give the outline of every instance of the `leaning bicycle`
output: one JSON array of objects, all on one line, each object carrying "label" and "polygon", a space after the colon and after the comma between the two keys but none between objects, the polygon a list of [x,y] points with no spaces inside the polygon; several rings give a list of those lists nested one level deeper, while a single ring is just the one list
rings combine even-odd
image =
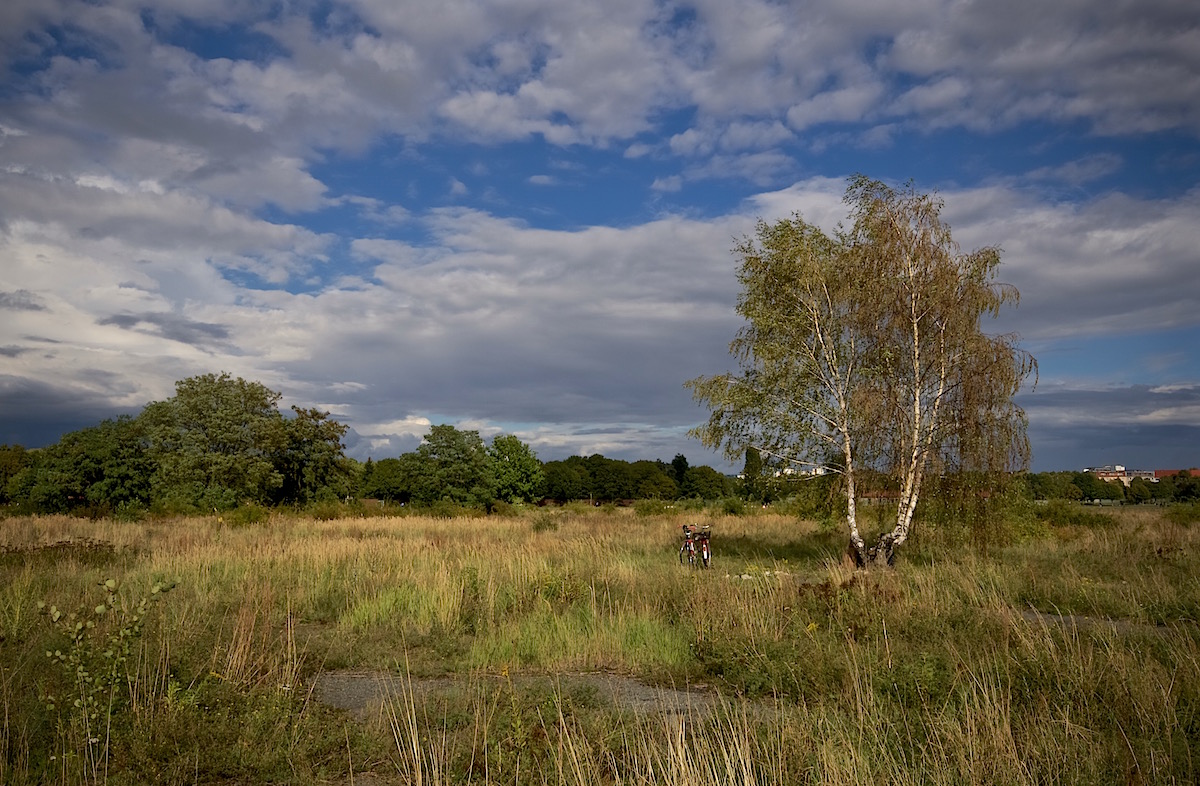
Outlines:
[{"label": "leaning bicycle", "polygon": [[711,563],[710,526],[682,525],[683,541],[680,548],[679,555],[680,565],[685,563],[692,567],[709,568]]}]

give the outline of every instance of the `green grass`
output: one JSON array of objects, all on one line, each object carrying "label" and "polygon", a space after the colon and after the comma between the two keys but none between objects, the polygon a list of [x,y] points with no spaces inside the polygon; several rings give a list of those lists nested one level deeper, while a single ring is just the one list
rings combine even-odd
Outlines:
[{"label": "green grass", "polygon": [[[388,783],[1193,783],[1200,771],[1200,531],[1158,510],[1051,510],[1007,545],[951,550],[949,537],[927,528],[893,571],[856,572],[842,560],[842,538],[827,527],[755,509],[742,517],[689,511],[688,520],[713,526],[715,567],[705,572],[680,567],[676,558],[679,512],[576,507],[492,517],[306,518],[274,514],[238,523],[203,517],[147,522],[83,521],[57,517],[5,520],[0,541],[0,783],[347,783],[369,771]],[[96,658],[158,581],[177,585],[146,613],[118,687],[104,703],[103,734],[81,739],[72,710],[43,698],[81,690],[45,651],[66,652],[72,640],[37,611],[39,600],[63,610],[92,609],[111,593],[112,607],[84,637]],[[318,672],[332,669],[383,671],[404,679],[457,674],[464,689],[399,700],[371,720],[323,707],[309,693]],[[632,675],[651,685],[707,684],[724,696],[716,715],[647,716],[610,706],[560,675],[597,671]],[[546,689],[515,680],[536,674],[554,676]]]}]

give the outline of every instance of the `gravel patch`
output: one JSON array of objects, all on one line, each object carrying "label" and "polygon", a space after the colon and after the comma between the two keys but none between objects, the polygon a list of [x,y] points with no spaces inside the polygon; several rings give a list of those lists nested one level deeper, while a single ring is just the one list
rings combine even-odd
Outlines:
[{"label": "gravel patch", "polygon": [[651,686],[629,676],[604,673],[576,673],[548,676],[526,675],[473,675],[466,677],[407,678],[402,675],[386,672],[334,671],[319,674],[313,682],[313,696],[319,702],[351,713],[364,719],[376,717],[388,707],[403,707],[409,695],[418,704],[431,697],[466,693],[470,690],[500,691],[510,688],[523,692],[537,690],[569,697],[582,696],[597,706],[640,714],[688,714],[711,711],[719,705],[720,697],[706,685],[693,685],[680,689]]}]

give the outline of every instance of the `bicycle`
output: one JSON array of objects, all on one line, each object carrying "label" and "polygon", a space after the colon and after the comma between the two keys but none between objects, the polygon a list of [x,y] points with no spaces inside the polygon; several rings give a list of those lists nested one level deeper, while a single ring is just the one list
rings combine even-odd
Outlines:
[{"label": "bicycle", "polygon": [[708,569],[711,563],[710,532],[710,526],[682,525],[683,542],[679,552],[680,565],[684,564],[685,559],[689,567],[696,567],[698,560],[701,567]]}]

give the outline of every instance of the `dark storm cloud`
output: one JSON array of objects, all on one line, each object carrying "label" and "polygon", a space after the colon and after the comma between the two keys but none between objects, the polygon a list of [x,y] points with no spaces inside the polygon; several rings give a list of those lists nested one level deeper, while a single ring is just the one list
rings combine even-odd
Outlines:
[{"label": "dark storm cloud", "polygon": [[66,433],[95,425],[105,419],[115,417],[120,414],[133,414],[137,412],[111,404],[111,391],[82,390],[76,387],[63,387],[18,376],[0,375],[0,443],[22,445],[26,447],[43,447],[56,442]]},{"label": "dark storm cloud", "polygon": [[112,325],[125,329],[151,333],[173,341],[198,346],[204,346],[222,342],[229,338],[229,329],[222,325],[191,320],[175,314],[167,313],[116,314],[97,321],[98,325]]},{"label": "dark storm cloud", "polygon": [[0,292],[0,309],[5,309],[23,311],[44,311],[45,307],[41,299],[33,293],[23,289],[10,292]]},{"label": "dark storm cloud", "polygon": [[1069,389],[1065,387],[1020,396],[1018,400],[1029,416],[1034,468],[1041,470],[1081,469],[1085,466],[1120,464],[1139,469],[1155,469],[1200,466],[1200,385],[1149,386],[1131,385],[1098,389]]}]

